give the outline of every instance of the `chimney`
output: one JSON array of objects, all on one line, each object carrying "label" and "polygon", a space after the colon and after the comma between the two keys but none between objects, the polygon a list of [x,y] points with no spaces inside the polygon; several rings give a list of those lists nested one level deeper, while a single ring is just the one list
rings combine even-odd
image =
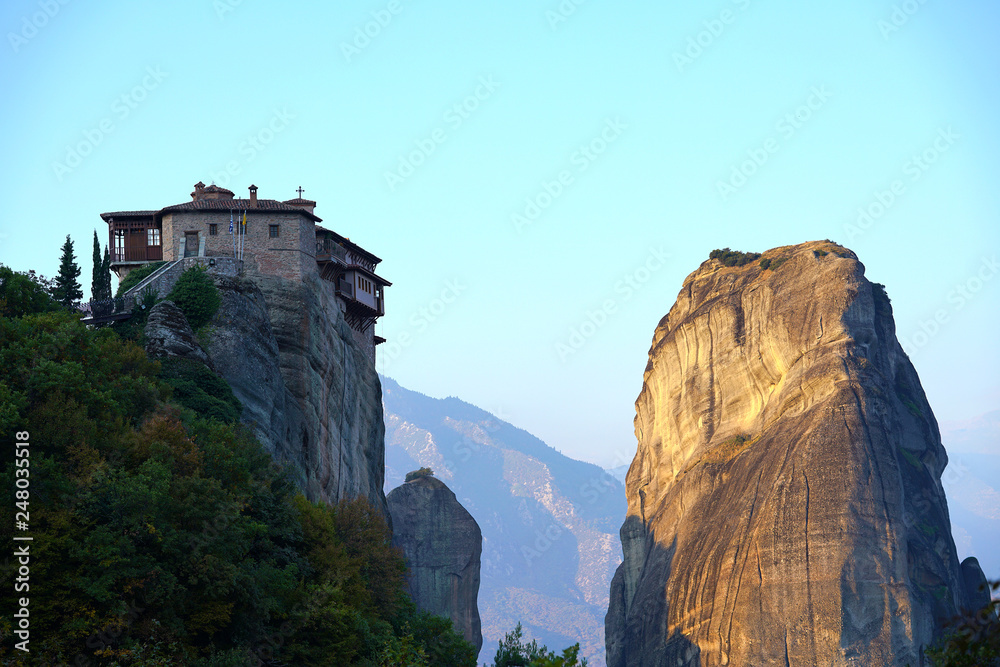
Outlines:
[{"label": "chimney", "polygon": [[203,192],[205,185],[203,182],[200,181],[194,185],[194,192],[191,193],[192,200],[196,201],[202,198]]},{"label": "chimney", "polygon": [[255,208],[257,205],[257,186],[252,184],[249,186],[250,196],[250,206]]}]

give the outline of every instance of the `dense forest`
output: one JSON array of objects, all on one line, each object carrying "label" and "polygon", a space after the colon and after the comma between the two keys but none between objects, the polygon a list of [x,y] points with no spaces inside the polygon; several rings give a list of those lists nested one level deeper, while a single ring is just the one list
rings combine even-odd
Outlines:
[{"label": "dense forest", "polygon": [[[51,282],[0,266],[0,430],[7,441],[26,436],[28,465],[16,467],[12,447],[5,447],[4,488],[13,490],[17,478],[31,483],[2,508],[2,522],[13,527],[17,511],[28,515],[29,550],[29,574],[16,593],[30,600],[30,652],[18,651],[12,595],[5,595],[0,658],[4,664],[70,665],[475,665],[474,648],[453,631],[449,620],[417,611],[404,591],[405,565],[381,514],[361,498],[331,506],[308,502],[247,429],[238,423],[229,386],[209,372],[150,360],[134,338],[142,334],[134,327],[91,328],[51,297]],[[4,587],[14,585],[19,562],[9,556],[1,563]]]}]

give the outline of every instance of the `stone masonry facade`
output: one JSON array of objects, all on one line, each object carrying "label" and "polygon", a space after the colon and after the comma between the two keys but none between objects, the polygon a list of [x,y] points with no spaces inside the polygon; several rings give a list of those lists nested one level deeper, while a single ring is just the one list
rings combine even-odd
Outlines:
[{"label": "stone masonry facade", "polygon": [[[121,211],[101,214],[109,226],[112,267],[121,278],[136,267],[159,258],[170,263],[182,260],[139,286],[150,284],[162,297],[168,292],[183,270],[194,264],[204,265],[210,272],[226,275],[273,276],[292,281],[311,283],[334,294],[342,312],[349,320],[354,339],[374,363],[376,341],[374,320],[381,312],[363,315],[359,325],[357,313],[360,306],[352,291],[342,292],[335,286],[337,271],[331,273],[328,266],[322,276],[317,260],[317,224],[322,220],[313,213],[316,202],[300,198],[284,201],[257,198],[257,188],[250,185],[250,198],[236,199],[231,191],[217,186],[197,183],[191,201],[150,211]],[[377,283],[379,292],[389,283],[369,270],[381,260],[342,237],[334,235],[338,241],[374,262],[362,274]],[[339,268],[350,276],[361,269],[352,265]],[[242,238],[239,233],[244,213],[247,219]],[[333,233],[323,230],[325,240]],[[229,230],[232,219],[233,233]]]},{"label": "stone masonry facade", "polygon": [[[316,275],[315,244],[315,223],[296,212],[260,211],[248,210],[245,234],[242,239],[244,270],[248,272],[279,276],[291,280],[301,280],[308,274]],[[212,257],[234,257],[240,248],[234,249],[234,240],[238,245],[240,240],[235,219],[238,214],[242,221],[242,211],[233,211],[234,233],[229,234],[229,215],[227,211],[180,211],[165,214],[162,219],[163,254],[165,260],[171,261],[182,257],[187,249],[185,241],[196,233],[199,245],[197,256]],[[277,237],[271,237],[271,229],[276,227]],[[213,223],[217,234],[210,234]]]}]

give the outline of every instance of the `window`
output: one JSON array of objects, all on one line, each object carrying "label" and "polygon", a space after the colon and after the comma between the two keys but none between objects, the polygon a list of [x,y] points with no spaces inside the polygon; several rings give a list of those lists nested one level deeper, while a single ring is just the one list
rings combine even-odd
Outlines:
[{"label": "window", "polygon": [[218,224],[217,224],[211,223],[213,224],[209,224],[209,234],[210,236],[214,236],[218,235]]},{"label": "window", "polygon": [[148,228],[147,231],[147,246],[157,246],[161,245],[160,236],[160,230],[156,228]]},{"label": "window", "polygon": [[271,224],[269,227],[269,238],[279,238],[279,225],[275,224]]},{"label": "window", "polygon": [[118,260],[124,260],[125,252],[125,230],[114,230],[114,248],[115,258]]}]

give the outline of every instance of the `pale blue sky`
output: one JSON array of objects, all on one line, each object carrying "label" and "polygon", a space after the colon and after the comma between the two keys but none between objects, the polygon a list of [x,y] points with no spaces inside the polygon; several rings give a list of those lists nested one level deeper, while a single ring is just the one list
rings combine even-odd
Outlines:
[{"label": "pale blue sky", "polygon": [[[181,204],[198,180],[225,185],[242,197],[253,182],[263,198],[288,199],[300,184],[326,224],[384,258],[379,272],[390,280],[379,369],[409,388],[435,396],[456,395],[525,428],[571,456],[607,465],[630,461],[635,449],[631,419],[654,326],[674,302],[683,279],[717,246],[752,251],[828,237],[857,251],[871,279],[886,284],[903,337],[939,419],[964,419],[1000,405],[1000,275],[994,262],[1000,240],[998,85],[1000,7],[986,2],[724,0],[693,4],[581,2],[438,3],[383,0],[347,3],[184,0],[169,2],[10,1],[0,7],[2,106],[0,263],[53,275],[63,237],[72,234],[89,288],[92,229],[107,233],[100,212]],[[860,206],[876,212],[896,180],[895,198],[867,229],[851,229]],[[731,172],[755,155],[760,163],[742,183]],[[571,355],[562,348],[582,326],[589,335]],[[928,337],[920,329],[938,310],[946,320]],[[607,303],[611,312],[593,328],[584,323]],[[954,290],[972,279],[968,300]],[[530,222],[527,199],[541,206]],[[560,5],[576,11],[557,21]],[[926,151],[934,164],[914,163]]]}]

